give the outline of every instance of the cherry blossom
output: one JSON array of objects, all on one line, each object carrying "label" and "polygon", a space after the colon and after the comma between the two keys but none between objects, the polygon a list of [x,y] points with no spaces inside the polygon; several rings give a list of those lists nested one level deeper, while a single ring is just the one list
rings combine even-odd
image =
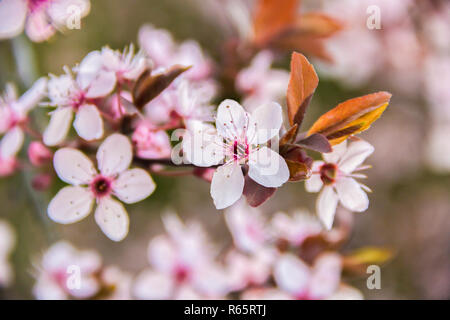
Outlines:
[{"label": "cherry blossom", "polygon": [[199,44],[193,40],[187,40],[178,45],[175,42],[171,35],[168,31],[161,29],[157,29],[150,25],[144,25],[139,31],[139,35],[138,36],[140,45],[153,61],[156,67],[169,67],[176,64],[187,66],[192,66],[192,68],[185,73],[186,77],[191,80],[196,81],[206,80],[211,74],[213,66],[211,61],[203,52]]},{"label": "cherry blossom", "polygon": [[357,182],[354,178],[365,178],[365,175],[355,172],[368,167],[361,166],[365,159],[373,153],[374,149],[369,143],[362,140],[358,140],[347,144],[346,140],[338,145],[334,146],[333,152],[327,154],[323,154],[324,161],[315,161],[312,168],[313,174],[305,183],[307,192],[317,192],[321,191],[317,200],[316,205],[317,214],[324,225],[327,229],[331,229],[337,205],[339,201],[346,208],[351,211],[362,212],[368,208],[369,202],[368,196],[364,190],[369,191],[368,187]]},{"label": "cherry blossom", "polygon": [[63,142],[69,131],[74,111],[76,114],[73,126],[80,137],[88,141],[99,139],[103,136],[104,131],[103,126],[103,121],[99,111],[93,100],[93,99],[107,96],[114,89],[116,82],[116,77],[115,72],[104,70],[101,65],[92,61],[91,55],[88,55],[75,70],[77,70],[77,75],[75,79],[70,71],[66,68],[66,74],[57,77],[51,74],[48,86],[48,96],[50,100],[49,104],[58,107],[51,114],[50,122],[43,134],[43,140],[46,145],[51,146],[55,146]]},{"label": "cherry blossom", "polygon": [[10,224],[3,220],[0,220],[0,288],[10,285],[14,277],[13,273],[13,269],[9,261],[9,257],[15,245],[15,233],[13,229]]},{"label": "cherry blossom", "polygon": [[71,298],[87,299],[92,297],[97,294],[101,287],[97,275],[101,268],[102,264],[101,258],[97,252],[90,250],[78,250],[69,243],[64,241],[61,241],[54,244],[46,251],[37,267],[36,283],[33,288],[33,293],[36,298],[40,300],[63,300]]},{"label": "cherry blossom", "polygon": [[15,157],[23,145],[24,139],[24,132],[23,128],[26,124],[28,120],[28,114],[39,102],[45,95],[47,81],[46,78],[41,78],[35,82],[31,88],[18,99],[16,89],[12,84],[8,85],[3,96],[0,100],[0,134],[4,134],[0,142],[0,176],[5,176],[13,173],[17,165]]},{"label": "cherry blossom", "polygon": [[2,0],[0,3],[0,39],[11,38],[18,35],[25,29],[28,36],[32,41],[41,42],[46,40],[53,36],[56,30],[71,26],[69,24],[77,22],[73,19],[80,19],[86,16],[90,10],[90,0]]},{"label": "cherry blossom", "polygon": [[153,268],[145,270],[137,277],[133,290],[134,295],[139,299],[180,299],[219,298],[224,296],[229,291],[229,285],[223,269],[214,261],[214,250],[202,227],[196,223],[184,225],[175,214],[166,214],[163,221],[168,234],[155,237],[150,242],[148,249],[148,255],[149,261]]},{"label": "cherry blossom", "polygon": [[292,298],[305,300],[316,299],[324,299],[330,296],[338,290],[340,282],[341,272],[341,258],[335,253],[324,253],[318,257],[312,267],[305,264],[302,260],[291,254],[285,254],[279,258],[275,266],[274,273],[275,280],[280,289],[292,296]]},{"label": "cherry blossom", "polygon": [[289,178],[289,170],[285,161],[279,154],[263,144],[278,136],[282,123],[282,115],[281,106],[276,103],[269,103],[261,106],[254,110],[252,114],[247,113],[236,101],[227,99],[223,101],[218,108],[216,122],[216,129],[211,126],[205,126],[185,137],[183,148],[188,161],[198,166],[207,167],[220,164],[225,161],[223,165],[219,166],[214,173],[211,185],[211,195],[217,209],[223,209],[233,204],[241,197],[244,186],[244,175],[241,168],[242,165],[248,165],[249,169],[248,174],[252,180],[265,187],[281,187]]},{"label": "cherry blossom", "polygon": [[169,158],[171,153],[171,146],[169,137],[165,130],[155,130],[150,126],[145,123],[141,123],[135,130],[132,137],[132,140],[136,147],[136,155],[141,158],[148,159],[154,159]]},{"label": "cherry blossom", "polygon": [[119,134],[111,134],[100,146],[97,152],[97,161],[100,173],[94,168],[92,161],[79,150],[71,148],[63,148],[56,151],[53,162],[56,172],[61,180],[72,185],[62,188],[52,200],[48,207],[48,216],[57,223],[68,224],[82,220],[91,212],[94,201],[98,202],[95,212],[95,220],[103,232],[113,241],[122,241],[128,233],[129,221],[127,212],[120,202],[112,198],[113,195],[123,202],[130,204],[143,200],[153,193],[156,186],[149,174],[145,170],[138,168],[128,169],[131,163],[133,154],[131,143],[126,136]]},{"label": "cherry blossom", "polygon": [[244,94],[244,99],[243,104],[247,106],[250,111],[267,101],[280,101],[284,98],[289,80],[289,73],[284,70],[271,68],[273,61],[273,55],[271,52],[266,50],[258,53],[253,59],[248,67],[240,71],[236,78],[236,89]]},{"label": "cherry blossom", "polygon": [[53,156],[52,152],[42,143],[39,141],[34,141],[29,144],[28,151],[28,156],[31,164],[35,166],[41,166],[46,163],[50,162],[52,160]]}]

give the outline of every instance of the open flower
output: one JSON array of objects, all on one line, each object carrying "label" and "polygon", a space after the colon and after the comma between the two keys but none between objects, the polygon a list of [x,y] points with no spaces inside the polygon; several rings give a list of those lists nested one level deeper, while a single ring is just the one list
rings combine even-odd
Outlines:
[{"label": "open flower", "polygon": [[282,123],[282,115],[281,106],[276,103],[270,103],[260,106],[251,114],[247,113],[236,101],[227,99],[223,101],[218,108],[216,123],[216,129],[206,125],[201,129],[196,130],[186,136],[183,143],[183,150],[186,155],[186,159],[197,166],[207,167],[220,164],[224,161],[225,163],[217,168],[213,176],[211,187],[211,195],[217,209],[223,209],[233,204],[241,197],[244,187],[244,175],[241,168],[242,165],[248,165],[248,176],[257,183],[265,187],[281,187],[289,178],[289,170],[285,161],[279,154],[263,144],[278,136]]},{"label": "open flower", "polygon": [[0,288],[4,287],[9,285],[13,279],[13,269],[9,261],[9,257],[15,245],[15,233],[13,229],[6,221],[0,220]]},{"label": "open flower", "polygon": [[200,224],[194,223],[186,225],[174,214],[167,214],[163,219],[168,235],[161,235],[151,240],[148,249],[148,259],[154,269],[146,269],[137,277],[133,291],[135,296],[140,299],[184,299],[217,298],[225,296],[229,288],[224,271],[214,260],[214,249]]},{"label": "open flower", "polygon": [[4,135],[0,143],[0,176],[5,176],[12,173],[16,167],[16,163],[15,156],[22,146],[24,141],[24,133],[22,128],[26,123],[28,118],[28,114],[45,95],[47,81],[46,78],[41,78],[35,82],[31,89],[30,89],[18,99],[14,85],[8,85],[3,96],[0,100],[0,134]]},{"label": "open flower", "polygon": [[113,195],[122,201],[128,204],[140,201],[151,195],[156,186],[149,174],[145,170],[138,168],[128,169],[132,160],[132,147],[128,138],[120,134],[111,134],[100,146],[97,152],[97,161],[100,173],[98,173],[90,159],[78,150],[70,148],[59,149],[54,156],[54,164],[55,170],[61,180],[72,185],[62,188],[52,200],[48,207],[48,214],[51,219],[59,223],[68,224],[79,221],[87,216],[91,212],[94,201],[98,202],[95,214],[95,220],[104,233],[113,241],[119,241],[125,238],[128,232],[129,222],[128,214],[120,202],[112,198]]},{"label": "open flower", "polygon": [[366,167],[361,166],[365,159],[373,153],[374,149],[372,145],[362,140],[351,142],[347,147],[347,142],[345,141],[335,146],[333,152],[327,154],[323,154],[324,161],[314,161],[312,169],[312,175],[305,183],[306,190],[309,192],[318,192],[322,189],[317,200],[316,206],[317,214],[327,229],[331,229],[337,205],[339,201],[346,208],[352,211],[363,212],[368,208],[369,202],[368,196],[364,190],[369,191],[371,190],[364,185],[357,182],[354,178],[365,178],[366,176],[362,174],[353,172],[365,169]]},{"label": "open flower", "polygon": [[39,272],[36,276],[37,280],[33,288],[33,293],[36,298],[40,300],[63,300],[71,298],[85,299],[90,298],[99,292],[101,285],[97,276],[102,266],[101,258],[97,252],[90,250],[78,250],[69,243],[64,241],[61,241],[54,244],[46,251],[37,267]]},{"label": "open flower", "polygon": [[76,14],[76,18],[80,19],[88,14],[90,9],[90,0],[2,0],[0,3],[0,39],[14,37],[21,33],[25,27],[27,35],[32,41],[39,42],[46,40],[55,34],[57,29],[68,27],[70,23],[79,28],[74,20],[73,15]]}]

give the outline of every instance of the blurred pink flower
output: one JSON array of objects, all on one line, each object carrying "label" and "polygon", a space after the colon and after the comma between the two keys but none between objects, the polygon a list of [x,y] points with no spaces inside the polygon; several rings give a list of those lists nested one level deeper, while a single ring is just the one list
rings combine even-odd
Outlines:
[{"label": "blurred pink flower", "polygon": [[223,268],[214,261],[215,255],[214,250],[202,227],[198,224],[184,225],[175,214],[166,214],[163,219],[168,234],[159,236],[151,240],[148,249],[148,257],[153,270],[145,270],[137,277],[133,290],[134,295],[139,299],[189,299],[222,298],[227,294],[230,288]]},{"label": "blurred pink flower", "polygon": [[289,80],[289,74],[286,70],[270,68],[274,60],[272,52],[266,50],[258,53],[253,59],[248,67],[240,71],[236,78],[236,89],[244,95],[244,99],[243,104],[249,108],[249,110],[253,110],[259,106],[269,101],[275,101],[280,102],[284,99]]},{"label": "blurred pink flower", "polygon": [[171,152],[171,146],[169,137],[165,130],[158,130],[156,131],[143,122],[137,126],[132,136],[132,140],[136,147],[136,155],[141,158],[148,159],[153,159],[170,158]]},{"label": "blurred pink flower", "polygon": [[100,270],[102,266],[101,258],[96,251],[88,250],[78,250],[67,242],[61,241],[52,245],[44,254],[41,261],[37,267],[36,283],[33,288],[33,293],[36,298],[40,300],[63,300],[71,298],[87,299],[92,297],[97,294],[101,286],[97,278],[97,274]]},{"label": "blurred pink flower", "polygon": [[0,3],[0,39],[11,38],[20,34],[24,28],[28,36],[32,41],[39,42],[46,40],[52,36],[59,29],[68,27],[70,23],[75,22],[74,19],[80,19],[86,16],[90,10],[90,0],[2,0]]},{"label": "blurred pink flower", "polygon": [[365,175],[353,172],[365,168],[361,166],[365,159],[373,153],[374,149],[369,143],[362,140],[358,140],[350,143],[349,144],[345,141],[333,147],[333,152],[329,153],[323,154],[324,161],[314,161],[312,169],[312,175],[305,183],[306,190],[309,192],[318,192],[322,189],[317,200],[316,205],[317,214],[325,227],[329,230],[332,226],[337,205],[339,200],[343,206],[352,211],[362,212],[368,208],[369,202],[368,196],[364,190],[369,191],[368,187],[357,182],[354,178],[365,178]]},{"label": "blurred pink flower", "polygon": [[59,149],[54,156],[54,164],[55,170],[61,180],[72,185],[65,187],[59,191],[51,201],[48,207],[48,216],[57,223],[68,224],[76,222],[84,218],[91,212],[95,200],[98,205],[95,212],[95,220],[103,232],[113,241],[122,241],[128,233],[129,219],[127,212],[121,203],[111,197],[113,195],[127,204],[138,202],[146,198],[152,194],[156,186],[149,174],[145,170],[138,168],[128,169],[132,161],[133,156],[131,143],[126,136],[119,134],[112,134],[101,144],[97,152],[97,161],[101,174],[98,173],[90,159],[77,149],[67,148]]},{"label": "blurred pink flower", "polygon": [[10,224],[3,220],[0,220],[0,288],[5,287],[10,285],[13,280],[14,274],[13,269],[9,261],[10,255],[15,245],[16,240],[14,230]]},{"label": "blurred pink flower", "polygon": [[185,66],[191,66],[193,67],[184,74],[189,80],[198,81],[205,80],[211,75],[213,68],[212,62],[203,52],[200,46],[196,41],[190,40],[185,41],[180,44],[176,44],[171,35],[168,31],[161,29],[157,29],[148,24],[140,28],[138,37],[140,45],[153,61],[156,67],[169,67],[178,64]]},{"label": "blurred pink flower", "polygon": [[42,142],[38,141],[34,141],[29,144],[28,149],[28,156],[30,161],[32,165],[37,166],[41,166],[51,161],[53,157],[52,153]]}]

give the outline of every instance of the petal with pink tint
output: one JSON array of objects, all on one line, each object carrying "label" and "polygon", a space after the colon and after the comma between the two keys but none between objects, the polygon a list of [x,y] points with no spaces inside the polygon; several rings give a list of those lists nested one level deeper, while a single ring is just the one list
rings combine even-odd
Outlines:
[{"label": "petal with pink tint", "polygon": [[100,146],[96,154],[99,170],[100,168],[101,173],[107,176],[115,175],[124,171],[130,166],[133,157],[132,146],[129,139],[125,136],[121,134],[115,134],[108,136]]},{"label": "petal with pink tint", "polygon": [[367,142],[363,140],[359,140],[349,144],[347,149],[345,153],[341,158],[339,162],[339,169],[346,173],[351,173],[361,165],[367,157],[371,155],[374,151],[374,147]]},{"label": "petal with pink tint", "polygon": [[109,238],[114,241],[120,241],[124,239],[128,233],[129,225],[129,218],[127,212],[121,203],[108,197],[100,200],[97,208],[95,212],[95,220],[105,235]]},{"label": "petal with pink tint", "polygon": [[339,255],[335,253],[324,253],[317,258],[314,265],[312,279],[311,277],[309,292],[309,297],[313,299],[321,299],[330,297],[338,289],[341,278],[342,266],[341,259]]},{"label": "petal with pink tint", "polygon": [[266,142],[278,135],[283,122],[282,117],[282,108],[278,103],[274,102],[270,102],[263,105],[254,110],[251,115],[247,136],[249,143],[254,144],[261,144]]},{"label": "petal with pink tint", "polygon": [[341,284],[338,289],[334,294],[327,298],[329,300],[363,300],[364,298],[363,294],[357,289],[353,287],[343,284]]},{"label": "petal with pink tint", "polygon": [[213,199],[215,205],[217,209],[223,209],[235,203],[241,196],[243,191],[244,185],[244,178],[241,167],[238,163],[233,162],[229,164],[224,165],[217,168],[214,174],[212,179],[210,192]]},{"label": "petal with pink tint", "polygon": [[35,82],[31,88],[22,95],[19,99],[17,104],[17,108],[24,114],[28,113],[32,109],[45,97],[47,85],[47,77],[42,77]]},{"label": "petal with pink tint", "polygon": [[316,204],[317,215],[324,225],[327,230],[330,230],[333,224],[335,214],[339,198],[335,191],[334,191],[333,187],[329,186],[325,186],[319,194]]},{"label": "petal with pink tint", "polygon": [[288,181],[290,175],[288,167],[285,160],[280,155],[269,148],[265,147],[261,147],[258,151],[250,153],[248,161],[249,169],[248,175],[252,180],[265,187],[279,187]]},{"label": "petal with pink tint", "polygon": [[224,158],[224,147],[223,138],[218,135],[216,129],[211,125],[201,123],[197,125],[191,130],[187,130],[184,135],[182,145],[184,155],[187,161],[201,167],[208,167],[219,164]]},{"label": "petal with pink tint", "polygon": [[54,197],[49,204],[48,209],[48,216],[55,222],[63,224],[70,224],[81,220],[87,216],[91,212],[94,201],[94,198],[89,190],[85,188],[69,186],[60,190]]},{"label": "petal with pink tint", "polygon": [[307,192],[316,193],[314,192],[319,192],[323,185],[320,174],[319,172],[320,168],[324,163],[323,161],[314,161],[312,166],[312,170],[313,174],[310,177],[310,178],[305,181],[305,188]]},{"label": "petal with pink tint", "polygon": [[6,133],[0,142],[0,157],[6,159],[15,156],[22,146],[24,141],[24,133],[20,127],[16,126],[11,130]]},{"label": "petal with pink tint", "polygon": [[169,237],[162,235],[154,238],[150,241],[147,252],[149,263],[156,269],[161,272],[170,273],[176,266],[179,260],[178,252],[173,241]]},{"label": "petal with pink tint", "polygon": [[174,284],[172,279],[169,275],[162,273],[157,272],[150,270],[145,270],[139,274],[135,280],[135,284],[133,288],[133,294],[137,299],[150,300],[165,299],[169,299],[173,298],[172,293],[173,295]]},{"label": "petal with pink tint", "polygon": [[0,3],[0,39],[12,38],[16,36],[22,32],[24,25],[28,9],[27,6],[27,1],[23,0],[2,0]]},{"label": "petal with pink tint", "polygon": [[73,185],[88,184],[93,178],[97,173],[92,162],[85,154],[80,151],[76,149],[70,148],[63,148],[56,151],[54,155],[53,162],[54,167],[57,174],[60,179],[65,182]]},{"label": "petal with pink tint", "polygon": [[64,108],[59,108],[52,112],[50,122],[45,130],[43,135],[43,139],[44,143],[48,146],[55,146],[63,142],[67,135],[70,128],[71,123],[73,116],[73,110],[69,107],[62,107]]},{"label": "petal with pink tint", "polygon": [[275,266],[274,270],[274,274],[275,280],[278,286],[285,291],[295,296],[302,296],[308,289],[308,284],[310,280],[311,274],[309,267],[297,257],[291,254],[283,254],[278,260]]},{"label": "petal with pink tint", "polygon": [[237,138],[243,138],[244,134],[247,130],[247,126],[249,125],[249,116],[238,102],[230,99],[227,99],[221,102],[217,110],[216,126],[218,132],[222,137],[234,140]]},{"label": "petal with pink tint", "polygon": [[333,148],[332,152],[323,154],[323,159],[328,163],[333,163],[337,164],[342,157],[345,153],[347,149],[347,142],[346,140],[341,143],[337,145],[333,146]]},{"label": "petal with pink tint", "polygon": [[145,51],[148,55],[155,63],[157,67],[164,66],[168,66],[171,62],[175,48],[175,44],[171,35],[168,31],[154,28],[152,25],[147,24],[141,27],[138,34],[138,37],[140,45]]},{"label": "petal with pink tint", "polygon": [[336,189],[340,200],[343,206],[352,211],[361,212],[366,211],[369,205],[369,200],[367,195],[356,180],[352,178],[343,177],[339,179],[336,183]]},{"label": "petal with pink tint", "polygon": [[123,172],[119,175],[117,179],[114,183],[113,188],[114,195],[122,201],[126,203],[133,203],[138,202],[146,198],[152,194],[156,187],[156,185],[151,177],[148,172],[142,169],[138,168],[134,168]]},{"label": "petal with pink tint", "polygon": [[74,123],[74,127],[80,137],[88,141],[100,139],[103,135],[104,131],[103,126],[103,121],[101,116],[96,106],[91,104],[86,104],[81,106],[79,110],[77,111]]},{"label": "petal with pink tint", "polygon": [[42,42],[47,40],[55,34],[56,30],[48,20],[47,14],[45,8],[35,10],[30,14],[28,16],[26,24],[26,32],[28,36],[32,41],[37,42]]}]

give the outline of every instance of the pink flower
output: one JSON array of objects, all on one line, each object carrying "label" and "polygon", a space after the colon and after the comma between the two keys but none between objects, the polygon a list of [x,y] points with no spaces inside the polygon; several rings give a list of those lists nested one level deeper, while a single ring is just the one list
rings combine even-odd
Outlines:
[{"label": "pink flower", "polygon": [[39,268],[39,272],[36,276],[37,280],[33,288],[33,293],[36,298],[40,300],[63,300],[71,298],[85,299],[93,297],[100,289],[100,284],[97,278],[97,274],[102,266],[101,258],[96,251],[86,250],[80,251],[75,248],[68,242],[61,241],[52,245],[43,256]]},{"label": "pink flower", "polygon": [[368,196],[364,190],[369,191],[368,187],[357,182],[354,178],[365,178],[365,175],[353,172],[367,168],[361,166],[365,159],[374,152],[374,148],[369,143],[362,140],[349,143],[349,146],[346,141],[334,147],[333,153],[323,154],[324,161],[315,161],[312,168],[313,174],[305,183],[306,190],[309,192],[318,192],[322,189],[317,200],[316,205],[317,214],[324,225],[327,229],[331,229],[337,205],[339,201],[346,208],[351,211],[362,212],[368,208],[369,202]]},{"label": "pink flower", "polygon": [[18,99],[15,88],[11,85],[8,86],[4,95],[0,100],[0,134],[4,134],[0,142],[0,176],[5,176],[13,173],[16,167],[16,161],[15,156],[22,147],[24,140],[24,133],[22,127],[27,122],[29,113],[45,95],[47,81],[46,78],[41,78],[35,82],[31,89],[30,89]]},{"label": "pink flower", "polygon": [[80,19],[88,14],[90,10],[90,0],[2,0],[0,3],[0,39],[11,38],[16,36],[22,32],[25,26],[27,35],[32,41],[39,42],[46,40],[52,36],[57,30],[66,27],[74,19],[73,15],[76,14],[76,18]]},{"label": "pink flower", "polygon": [[10,255],[15,245],[15,233],[11,225],[5,221],[0,220],[0,288],[8,286],[12,281],[14,276],[12,267],[9,260]]},{"label": "pink flower", "polygon": [[114,72],[105,70],[102,67],[92,56],[96,56],[95,52],[88,55],[77,68],[77,76],[75,80],[67,68],[65,74],[58,77],[51,75],[48,85],[48,94],[50,101],[50,105],[57,106],[56,110],[52,112],[50,122],[45,131],[43,137],[44,143],[49,146],[55,146],[63,142],[68,133],[74,112],[76,113],[75,120],[73,126],[80,137],[88,141],[99,139],[103,136],[103,120],[97,107],[91,99],[104,97],[108,95],[114,88],[116,84],[116,76]]},{"label": "pink flower", "polygon": [[129,221],[128,214],[120,202],[112,198],[113,195],[127,204],[135,203],[144,199],[151,195],[156,186],[149,174],[144,170],[139,168],[129,169],[133,156],[131,143],[126,136],[119,134],[111,134],[100,146],[97,152],[97,162],[101,173],[98,173],[90,159],[78,150],[70,148],[59,149],[54,156],[54,164],[55,170],[61,180],[72,185],[62,188],[52,200],[48,207],[48,216],[57,223],[68,224],[76,222],[84,218],[91,212],[94,201],[98,202],[95,212],[95,220],[103,232],[113,241],[122,241],[128,233]]},{"label": "pink flower", "polygon": [[305,300],[318,299],[323,299],[327,298],[337,291],[340,283],[342,264],[339,256],[334,253],[324,253],[316,259],[314,266],[310,267],[297,257],[291,254],[285,254],[279,258],[274,269],[274,275],[275,281],[280,289],[292,296],[292,298]]},{"label": "pink flower", "polygon": [[316,217],[305,211],[301,210],[297,210],[291,217],[282,212],[277,212],[273,217],[271,221],[271,225],[273,236],[278,239],[286,240],[295,246],[299,246],[308,237],[320,234],[324,230],[320,222]]},{"label": "pink flower", "polygon": [[35,166],[41,166],[49,162],[50,162],[53,157],[52,153],[44,144],[39,141],[34,141],[32,142],[31,142],[28,148],[28,156],[31,163]]},{"label": "pink flower", "polygon": [[248,164],[249,168],[248,176],[259,184],[266,187],[279,187],[289,180],[289,170],[285,161],[278,153],[263,145],[269,140],[278,136],[282,123],[282,115],[281,106],[276,103],[270,103],[259,107],[251,114],[247,113],[235,100],[224,100],[219,106],[216,121],[216,128],[206,125],[185,136],[183,143],[183,150],[188,161],[198,166],[205,167],[216,165],[225,161],[225,163],[217,168],[214,174],[211,185],[211,195],[217,209],[223,209],[233,204],[241,197],[244,186],[244,177],[241,166]]},{"label": "pink flower", "polygon": [[165,131],[161,130],[156,131],[154,130],[144,123],[140,123],[135,130],[132,137],[132,140],[136,147],[136,155],[141,158],[148,159],[154,159],[169,158],[171,154],[171,147],[170,140],[168,135]]},{"label": "pink flower", "polygon": [[163,221],[168,234],[159,236],[151,240],[148,250],[149,261],[153,269],[144,270],[137,278],[133,290],[135,296],[140,299],[181,299],[220,298],[227,294],[229,286],[223,269],[214,262],[214,251],[204,231],[199,224],[184,225],[175,214],[165,215]]},{"label": "pink flower", "polygon": [[284,99],[289,80],[289,73],[281,69],[275,69],[271,68],[273,61],[273,54],[269,51],[260,51],[253,59],[249,67],[241,70],[237,76],[236,81],[236,86],[237,90],[244,94],[244,99],[243,104],[247,106],[251,110],[268,101],[280,101]]},{"label": "pink flower", "polygon": [[138,36],[140,45],[153,61],[156,67],[169,67],[176,64],[180,64],[186,66],[191,66],[193,67],[184,74],[189,79],[195,81],[199,81],[207,79],[210,75],[212,71],[212,63],[210,59],[205,56],[199,44],[192,40],[185,41],[179,45],[177,45],[168,31],[154,28],[152,25],[144,25],[139,31],[139,35]]}]

